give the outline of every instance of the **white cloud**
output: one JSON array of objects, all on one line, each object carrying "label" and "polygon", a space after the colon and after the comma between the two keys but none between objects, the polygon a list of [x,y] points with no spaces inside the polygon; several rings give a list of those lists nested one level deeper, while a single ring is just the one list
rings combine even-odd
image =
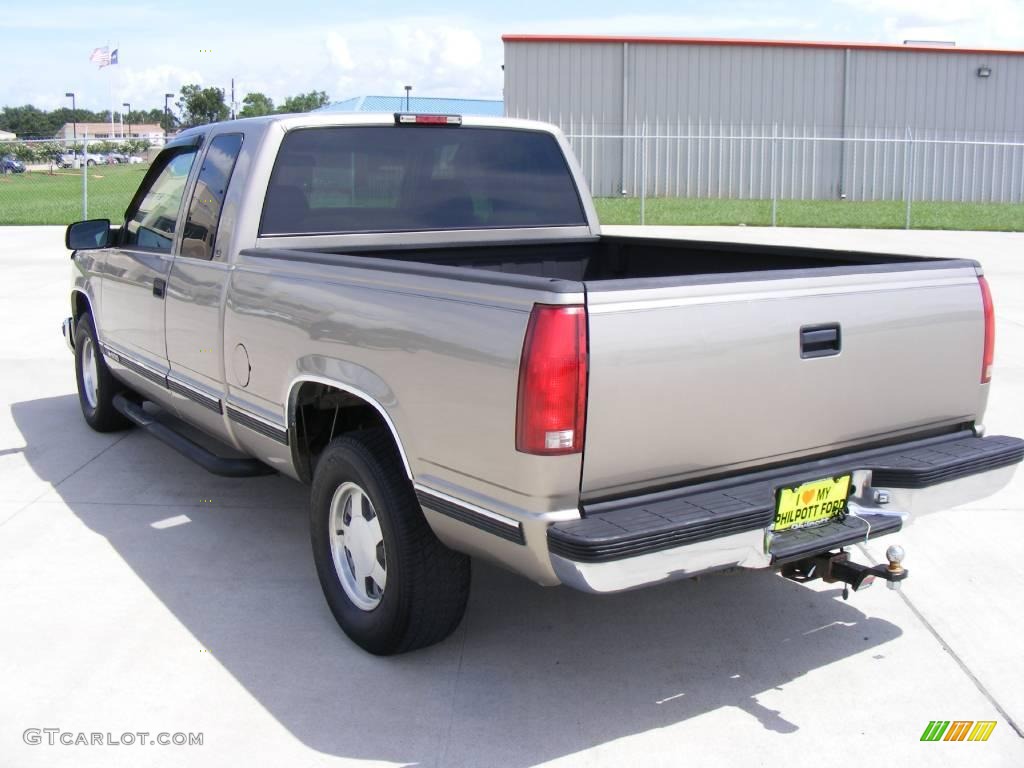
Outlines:
[{"label": "white cloud", "polygon": [[[39,29],[56,31],[61,27],[71,25],[77,31],[102,30],[104,40],[118,25],[125,30],[145,29],[152,19],[165,12],[161,7],[139,4],[109,4],[42,6],[24,5],[5,7],[0,15],[0,29],[35,30]],[[112,20],[116,20],[116,25],[112,25]]]},{"label": "white cloud", "polygon": [[552,20],[515,22],[505,25],[505,32],[516,33],[617,35],[699,37],[776,35],[780,33],[782,37],[799,37],[818,28],[818,22],[803,16],[769,13],[750,15],[740,12],[732,14],[671,14],[667,15],[641,14],[626,14],[615,16],[595,17],[585,16]]},{"label": "white cloud", "polygon": [[441,50],[440,58],[446,64],[455,68],[468,69],[478,66],[482,58],[482,43],[473,31],[461,28],[451,28],[444,30],[440,44]]},{"label": "white cloud", "polygon": [[169,65],[163,65],[138,69],[131,67],[118,65],[119,72],[111,74],[115,77],[113,88],[114,94],[118,97],[115,102],[119,110],[121,102],[128,102],[141,108],[150,108],[155,98],[162,107],[164,93],[180,93],[181,83],[192,83],[205,84],[202,72]]},{"label": "white cloud", "polygon": [[[359,23],[320,30],[319,34],[325,41],[326,61],[306,64],[306,80],[311,68],[319,82],[308,87],[326,88],[334,101],[359,95],[380,94],[402,95],[406,84],[412,85],[416,95],[457,95],[491,98],[500,98],[501,80],[501,43],[497,31],[485,36],[478,30],[443,17],[409,17],[394,19],[385,23]],[[294,82],[288,93],[296,91]]]},{"label": "white cloud", "polygon": [[881,41],[898,43],[904,40],[931,40],[954,41],[960,47],[991,47],[1024,48],[1024,3],[1018,0],[914,0],[834,0],[837,4],[851,7],[859,12],[876,15],[875,32]]},{"label": "white cloud", "polygon": [[345,71],[354,69],[354,62],[350,52],[348,41],[343,35],[336,31],[331,30],[327,32],[325,44],[332,62],[335,66]]},{"label": "white cloud", "polygon": [[988,0],[978,0],[972,3],[967,3],[962,0],[838,0],[839,4],[851,6],[862,12],[905,18],[912,18],[946,23],[967,20],[978,14],[979,6],[1000,4],[1001,0],[996,0],[995,4]]}]

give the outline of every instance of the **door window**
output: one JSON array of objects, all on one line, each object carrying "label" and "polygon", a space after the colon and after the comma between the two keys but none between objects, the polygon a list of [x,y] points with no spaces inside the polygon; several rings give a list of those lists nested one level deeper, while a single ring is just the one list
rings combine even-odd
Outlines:
[{"label": "door window", "polygon": [[209,260],[213,257],[217,231],[223,203],[234,166],[240,151],[243,139],[243,134],[234,133],[219,135],[211,142],[200,170],[184,228],[180,256]]},{"label": "door window", "polygon": [[[147,180],[152,180],[137,204],[129,208],[122,241],[122,245],[169,253],[173,245],[177,219],[181,206],[186,182],[197,152],[194,147],[168,155],[161,163],[159,158],[154,169],[147,174]],[[156,168],[160,169],[154,174]]]}]

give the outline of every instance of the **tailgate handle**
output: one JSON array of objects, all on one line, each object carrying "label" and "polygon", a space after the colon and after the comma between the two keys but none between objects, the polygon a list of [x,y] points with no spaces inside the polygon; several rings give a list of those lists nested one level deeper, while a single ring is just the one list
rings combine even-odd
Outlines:
[{"label": "tailgate handle", "polygon": [[800,349],[801,359],[838,355],[840,351],[841,336],[839,323],[833,323],[823,325],[807,326],[800,328]]}]

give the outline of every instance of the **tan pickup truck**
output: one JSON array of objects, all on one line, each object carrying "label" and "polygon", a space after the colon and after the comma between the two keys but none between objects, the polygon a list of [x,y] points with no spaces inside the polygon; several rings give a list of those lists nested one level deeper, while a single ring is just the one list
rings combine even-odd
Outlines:
[{"label": "tan pickup truck", "polygon": [[899,530],[909,514],[973,499],[1006,482],[1024,454],[1024,440],[982,435],[993,356],[994,316],[982,270],[975,261],[602,235],[590,197],[567,142],[555,127],[533,122],[438,115],[309,114],[239,120],[188,130],[168,144],[151,166],[122,221],[79,221],[66,234],[73,261],[70,315],[63,328],[73,350],[83,415],[97,431],[138,425],[216,473],[238,476],[279,472],[310,485],[313,556],[329,607],[348,636],[374,654],[398,653],[442,640],[459,624],[467,601],[471,556],[492,560],[539,583],[609,593],[727,568],[775,568],[798,581],[820,577],[858,587],[877,577],[896,587],[907,572],[897,546],[883,565],[857,565],[844,547]]}]

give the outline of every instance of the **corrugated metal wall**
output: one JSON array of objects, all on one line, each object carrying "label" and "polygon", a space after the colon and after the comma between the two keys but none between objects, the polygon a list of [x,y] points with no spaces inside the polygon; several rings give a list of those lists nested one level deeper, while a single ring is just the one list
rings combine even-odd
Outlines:
[{"label": "corrugated metal wall", "polygon": [[[904,139],[1024,141],[1024,56],[920,51],[656,43],[507,41],[505,47],[505,102],[507,115],[555,122],[569,135],[596,195],[640,194],[698,197],[767,198],[773,189],[780,198],[900,199],[908,191],[917,199],[1021,201],[1024,190],[1024,148],[905,144]],[[982,65],[992,68],[992,77],[979,78],[976,73]]]}]

